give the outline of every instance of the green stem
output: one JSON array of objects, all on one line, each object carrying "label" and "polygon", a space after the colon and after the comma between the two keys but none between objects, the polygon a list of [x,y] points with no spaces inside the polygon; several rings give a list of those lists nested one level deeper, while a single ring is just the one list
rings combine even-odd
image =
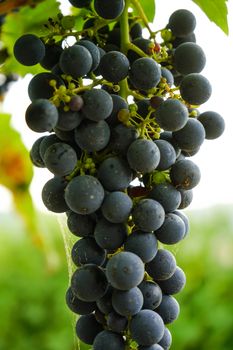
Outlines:
[{"label": "green stem", "polygon": [[[127,54],[128,48],[130,44],[129,30],[128,15],[128,9],[130,2],[130,0],[126,0],[125,3],[125,7],[123,12],[120,18],[121,41],[121,52],[125,54]],[[123,80],[119,83],[120,87],[120,94],[125,100],[128,96],[128,85],[126,77],[124,80]]]},{"label": "green stem", "polygon": [[152,30],[150,29],[149,22],[141,5],[139,0],[131,0],[132,5],[135,7],[144,24],[148,30],[151,36],[155,35],[154,34]]}]

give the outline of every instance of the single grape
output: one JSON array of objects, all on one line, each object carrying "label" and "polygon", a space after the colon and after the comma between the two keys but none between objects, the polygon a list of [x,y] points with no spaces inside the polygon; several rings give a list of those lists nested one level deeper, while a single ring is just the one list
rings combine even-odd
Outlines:
[{"label": "single grape", "polygon": [[186,277],[183,270],[179,267],[177,266],[175,271],[173,275],[169,278],[165,280],[161,281],[158,281],[158,283],[164,294],[171,295],[179,293],[184,287],[186,283]]},{"label": "single grape", "polygon": [[170,98],[165,101],[159,105],[155,112],[155,117],[157,122],[162,129],[169,131],[176,131],[184,127],[188,120],[189,113],[187,108],[183,103],[176,99],[172,99]]},{"label": "single grape", "polygon": [[161,75],[161,71],[160,67],[157,62],[152,59],[153,58],[146,57],[142,57],[133,62],[130,72],[129,76],[131,82],[136,89],[143,90],[148,90],[153,88],[157,86],[160,81]]},{"label": "single grape", "polygon": [[163,224],[165,217],[165,213],[163,208],[160,203],[152,199],[146,198],[147,199],[142,199],[137,203],[132,212],[132,215],[133,221],[138,228],[143,231],[148,232],[156,230]]},{"label": "single grape", "polygon": [[100,333],[103,329],[102,325],[98,322],[96,320],[94,314],[91,314],[87,315],[81,315],[78,320],[76,324],[76,333],[79,339],[85,343],[86,344],[92,345],[96,336]]},{"label": "single grape", "polygon": [[120,16],[124,10],[125,2],[124,0],[112,0],[110,3],[109,0],[94,0],[94,8],[97,14],[101,17],[105,19],[114,19]]},{"label": "single grape", "polygon": [[105,274],[101,268],[96,265],[92,264],[87,264],[78,268],[73,274],[71,280],[71,289],[75,296],[84,301],[92,302],[96,301],[104,295],[107,289],[108,283]]},{"label": "single grape", "polygon": [[125,341],[123,337],[121,335],[108,330],[103,330],[105,331],[100,332],[96,337],[93,344],[93,350],[109,350],[109,346],[111,345],[111,350],[125,350]]},{"label": "single grape", "polygon": [[135,287],[140,284],[143,279],[144,275],[144,266],[142,261],[136,254],[129,252],[120,252],[112,257],[108,262],[106,266],[106,275],[109,282],[114,288],[121,290],[128,290]]},{"label": "single grape", "polygon": [[[140,23],[136,22],[135,22],[131,25],[130,26],[130,36],[132,40],[133,40],[137,38],[142,37],[142,27]],[[130,24],[130,21],[129,22]]]},{"label": "single grape", "polygon": [[65,195],[65,199],[70,209],[76,213],[84,215],[85,214],[90,214],[94,212],[99,209],[101,205],[104,198],[104,190],[100,182],[95,177],[88,175],[83,175],[75,177],[71,180],[66,188]]},{"label": "single grape", "polygon": [[179,189],[179,191],[181,195],[181,202],[178,208],[179,209],[184,209],[188,207],[191,203],[193,199],[193,191],[191,190]]},{"label": "single grape", "polygon": [[138,139],[134,141],[133,141],[129,147],[127,153],[127,159],[129,164],[132,169],[143,174],[148,173],[156,169],[160,161],[160,153],[159,149],[155,143],[153,141],[145,139]]},{"label": "single grape", "polygon": [[170,28],[173,34],[174,35],[180,37],[184,37],[191,34],[194,30],[196,26],[196,20],[194,15],[189,11],[185,9],[179,9],[172,13],[170,17],[169,16],[168,28]]},{"label": "single grape", "polygon": [[162,300],[160,304],[155,310],[161,317],[165,325],[174,322],[178,317],[180,312],[180,308],[178,303],[176,299],[173,297],[169,295],[165,295],[164,293]]},{"label": "single grape", "polygon": [[189,231],[189,222],[188,217],[184,214],[185,213],[180,211],[180,210],[175,210],[173,213],[179,216],[183,221],[185,225],[185,233],[183,238],[185,238]]},{"label": "single grape", "polygon": [[96,303],[94,302],[87,302],[83,301],[76,297],[72,291],[71,287],[69,287],[66,293],[66,303],[70,310],[75,313],[81,315],[85,315],[89,314],[94,311],[96,307]]},{"label": "single grape", "polygon": [[110,157],[104,160],[100,165],[98,171],[98,178],[101,183],[106,190],[111,191],[117,191],[126,189],[129,185],[133,178],[133,175],[131,170],[129,166],[125,160],[119,157],[115,156],[116,157]]},{"label": "single grape", "polygon": [[73,247],[71,253],[72,260],[76,266],[78,266],[86,264],[91,264],[102,265],[106,257],[106,251],[98,246],[94,238],[92,237],[84,237],[76,242]]},{"label": "single grape", "polygon": [[134,316],[132,318],[129,325],[129,331],[130,329],[132,339],[138,343],[139,345],[150,346],[156,343],[162,339],[164,332],[164,325],[162,319],[158,313],[151,310],[145,310],[140,311]]},{"label": "single grape", "polygon": [[103,218],[99,219],[96,225],[94,232],[94,236],[97,243],[101,248],[109,250],[114,250],[120,248],[126,239],[127,235],[127,227],[126,225],[121,223],[115,224],[110,222]]},{"label": "single grape", "polygon": [[176,153],[176,157],[180,157],[179,156],[181,152],[181,151],[176,142],[172,134],[173,133],[169,131],[165,131],[160,134],[160,138],[161,140],[165,140],[169,142],[173,147]]},{"label": "single grape", "polygon": [[202,75],[198,73],[193,73],[186,75],[182,80],[180,85],[180,89],[181,97],[187,102],[194,105],[200,105],[206,102],[210,97],[212,92],[212,88],[207,78],[206,78]]},{"label": "single grape", "polygon": [[158,245],[157,240],[154,234],[150,232],[136,231],[135,231],[129,235],[125,243],[124,242],[124,247],[125,251],[129,251],[137,255],[141,258],[144,263],[146,263],[150,261],[154,258],[156,254],[158,249]]},{"label": "single grape", "polygon": [[147,264],[146,265],[146,270],[153,279],[157,281],[158,280],[163,280],[167,279],[172,276],[172,275],[175,271],[176,267],[176,262],[175,258],[172,253],[167,250],[163,249],[158,249],[158,251],[154,259]]},{"label": "single grape", "polygon": [[58,121],[58,112],[56,107],[49,101],[45,99],[39,99],[37,100],[32,102],[28,107],[26,111],[25,117],[26,121],[27,124],[30,129],[36,132],[40,132],[51,131],[56,125]]},{"label": "single grape", "polygon": [[150,281],[142,281],[142,282],[138,287],[141,291],[143,295],[144,301],[142,309],[148,309],[153,310],[157,307],[158,307],[162,300],[162,292],[160,287],[157,283]]},{"label": "single grape", "polygon": [[130,214],[133,204],[131,199],[126,193],[118,191],[115,191],[110,193],[106,195],[101,208],[103,216],[110,222],[113,223],[121,223],[126,222]]},{"label": "single grape", "polygon": [[40,144],[40,150],[39,148],[40,155],[43,161],[45,153],[49,146],[53,145],[53,144],[62,141],[55,135],[57,134],[51,134],[49,135],[44,137]]},{"label": "single grape", "polygon": [[172,213],[168,213],[167,215],[166,213],[165,219],[163,224],[159,229],[155,231],[155,235],[160,242],[170,245],[171,244],[175,244],[182,240],[184,236],[185,232],[185,225],[182,219],[178,216]]},{"label": "single grape", "polygon": [[48,148],[45,153],[44,158],[45,167],[55,175],[60,176],[64,176],[70,174],[74,169],[77,163],[77,156],[75,151],[72,147],[65,143],[61,142],[57,142],[50,146]]},{"label": "single grape", "polygon": [[83,120],[83,121],[80,126],[78,126],[75,130],[75,141],[80,148],[85,151],[92,152],[100,151],[106,147],[110,139],[110,129],[108,125],[105,121],[106,120],[101,120],[98,122],[96,122],[88,120]]},{"label": "single grape", "polygon": [[138,287],[134,287],[126,291],[118,290],[114,289],[112,296],[112,304],[115,311],[122,316],[128,317],[132,316],[136,314],[141,310],[143,303],[143,297],[142,293]]},{"label": "single grape", "polygon": [[88,74],[91,70],[91,69],[93,62],[91,54],[88,49],[83,46],[79,45],[73,45],[73,46],[66,48],[62,53],[59,60],[59,64],[62,70],[65,74],[70,75],[75,79],[82,77]]},{"label": "single grape", "polygon": [[128,74],[129,70],[129,62],[127,57],[122,53],[118,51],[110,51],[103,56],[100,61],[99,69],[100,75],[102,75],[104,79],[114,83],[117,83],[126,78]]},{"label": "single grape", "polygon": [[137,114],[138,114],[144,119],[146,118],[150,110],[149,107],[150,109],[150,100],[145,98],[145,99],[140,100],[136,102],[137,110]]},{"label": "single grape", "polygon": [[178,188],[182,189],[189,190],[193,188],[199,183],[201,176],[200,171],[197,165],[190,160],[185,159],[177,162],[171,167],[170,176],[172,183]]},{"label": "single grape", "polygon": [[82,215],[71,211],[67,219],[67,225],[70,231],[75,235],[79,237],[84,237],[94,234],[95,222],[92,216],[90,215]]},{"label": "single grape", "polygon": [[78,8],[82,8],[90,6],[90,5],[92,1],[93,0],[68,0],[71,4],[73,6]]},{"label": "single grape", "polygon": [[180,45],[175,49],[173,60],[174,58],[174,66],[175,68],[180,74],[185,75],[192,73],[200,73],[203,69],[205,67],[206,61],[206,57],[204,52],[200,46],[196,44],[191,42],[187,42]]},{"label": "single grape", "polygon": [[67,185],[67,181],[60,177],[55,177],[47,181],[43,187],[42,192],[42,198],[43,202],[47,209],[53,212],[58,213],[62,213],[68,210],[69,209],[65,201],[64,197],[65,189]]},{"label": "single grape", "polygon": [[207,111],[205,112],[200,114],[198,117],[199,122],[201,122],[205,130],[205,138],[208,139],[215,139],[219,137],[223,134],[225,128],[225,124],[224,120],[221,115],[215,112],[211,111]]},{"label": "single grape", "polygon": [[111,113],[113,109],[113,101],[111,95],[107,92],[101,89],[93,89],[85,92],[83,96],[84,104],[82,108],[82,111],[86,118],[96,122],[105,119],[110,116]]},{"label": "single grape", "polygon": [[181,195],[179,191],[171,184],[168,182],[158,184],[154,185],[152,189],[149,194],[149,197],[159,202],[163,207],[166,213],[168,212],[172,212],[180,206],[181,200]]},{"label": "single grape", "polygon": [[16,40],[13,50],[15,58],[17,59],[17,61],[26,66],[32,66],[40,62],[41,62],[45,55],[45,46],[44,44],[36,35],[32,34],[24,34]]},{"label": "single grape", "polygon": [[196,119],[190,117],[186,124],[183,128],[177,131],[173,132],[173,136],[178,145],[181,150],[189,152],[195,151],[197,149],[201,146],[205,139],[205,134],[206,136],[205,130],[201,122]]}]

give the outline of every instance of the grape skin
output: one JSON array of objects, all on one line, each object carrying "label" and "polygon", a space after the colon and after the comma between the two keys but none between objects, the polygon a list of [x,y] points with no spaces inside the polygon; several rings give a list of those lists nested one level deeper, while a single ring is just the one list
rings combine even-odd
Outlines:
[{"label": "grape skin", "polygon": [[75,296],[84,301],[92,302],[96,301],[104,295],[107,289],[108,283],[105,274],[101,268],[96,265],[92,264],[87,264],[78,268],[73,274],[71,280],[71,289]]},{"label": "grape skin", "polygon": [[143,295],[144,301],[142,309],[148,309],[153,310],[157,307],[158,307],[162,300],[162,292],[160,287],[157,283],[150,281],[143,281],[138,287],[141,291]]},{"label": "grape skin", "polygon": [[138,287],[134,287],[126,291],[116,290],[113,291],[112,298],[112,302],[114,310],[119,314],[126,317],[132,316],[136,314],[141,310],[143,303],[143,297],[142,293]]},{"label": "grape skin", "polygon": [[207,111],[205,112],[200,114],[198,117],[199,122],[201,122],[205,130],[205,138],[210,140],[215,139],[219,137],[223,134],[225,128],[225,124],[224,120],[221,115],[215,112],[211,111]]},{"label": "grape skin", "polygon": [[186,75],[182,80],[180,85],[180,89],[181,97],[187,102],[193,105],[200,105],[206,102],[210,97],[212,92],[212,88],[207,78],[198,73],[193,73]]},{"label": "grape skin", "polygon": [[74,245],[72,249],[71,254],[72,260],[76,266],[78,266],[86,264],[91,264],[102,265],[106,257],[106,251],[100,248],[93,237],[86,237],[77,241]]},{"label": "grape skin", "polygon": [[186,124],[183,128],[175,132],[173,132],[173,136],[179,147],[182,150],[190,152],[194,151],[200,147],[204,141],[205,139],[205,134],[206,136],[205,130],[201,123],[201,122],[196,119],[190,117]]},{"label": "grape skin", "polygon": [[170,175],[172,183],[178,188],[181,189],[189,190],[193,188],[199,183],[201,176],[200,170],[199,169],[197,165],[190,160],[184,159],[185,160],[180,160],[174,164],[171,168]]},{"label": "grape skin", "polygon": [[109,282],[114,288],[121,290],[128,290],[135,287],[140,284],[143,279],[144,275],[144,266],[142,260],[138,256],[133,253],[129,252],[120,252],[112,257],[108,262],[106,268],[106,275]]},{"label": "grape skin", "polygon": [[138,350],[165,350],[158,344],[154,344],[150,346],[139,346]]},{"label": "grape skin", "polygon": [[175,271],[176,267],[176,262],[175,258],[173,254],[167,250],[163,249],[158,249],[158,251],[154,259],[147,264],[146,265],[146,270],[149,274],[154,280],[163,280],[167,279],[172,276],[172,275]]},{"label": "grape skin", "polygon": [[70,47],[65,49],[62,53],[59,60],[59,64],[62,70],[65,74],[70,75],[75,79],[82,77],[86,75],[90,72],[93,62],[91,54],[88,49],[83,46],[79,45],[74,45]]},{"label": "grape skin", "polygon": [[34,142],[30,151],[29,156],[30,154],[30,159],[34,166],[41,168],[44,168],[45,166],[42,158],[40,154],[40,147],[41,143],[45,137],[46,136],[42,136]]},{"label": "grape skin", "polygon": [[85,315],[89,314],[94,311],[96,307],[96,303],[94,302],[86,302],[81,300],[74,295],[72,291],[71,287],[69,287],[66,293],[66,303],[70,310],[75,313],[81,315]]},{"label": "grape skin", "polygon": [[168,328],[166,326],[165,329],[163,337],[158,344],[161,345],[164,350],[169,350],[171,346],[172,342],[172,336]]},{"label": "grape skin", "polygon": [[64,176],[70,174],[74,169],[77,163],[77,156],[75,151],[72,147],[65,143],[61,142],[57,142],[50,146],[48,148],[45,153],[44,158],[45,167],[55,175],[60,176]]},{"label": "grape skin", "polygon": [[90,235],[93,234],[95,226],[95,222],[92,216],[90,215],[82,215],[71,211],[67,219],[67,225],[70,231],[75,235],[79,237],[85,237]]},{"label": "grape skin", "polygon": [[165,280],[161,281],[158,281],[158,283],[162,290],[164,294],[171,295],[179,293],[184,287],[186,282],[186,277],[183,271],[180,267],[177,266],[175,271],[173,275],[169,278]]},{"label": "grape skin", "polygon": [[166,170],[170,168],[172,164],[174,164],[176,160],[176,155],[175,151],[173,147],[168,141],[158,139],[160,140],[155,140],[154,142],[159,149],[160,155],[160,160],[158,165],[157,166],[157,170]]},{"label": "grape skin", "polygon": [[58,76],[54,74],[46,72],[42,72],[34,76],[31,80],[28,86],[28,94],[31,101],[37,100],[40,99],[49,99],[53,96],[54,90],[54,89],[50,84],[50,82],[55,80],[56,84],[57,89],[58,88],[64,84],[63,80]]},{"label": "grape skin", "polygon": [[65,201],[64,197],[65,189],[67,185],[67,181],[60,177],[54,177],[46,182],[42,190],[42,200],[44,204],[48,210],[57,213],[62,213],[68,210],[69,209]]},{"label": "grape skin", "polygon": [[154,311],[145,309],[140,311],[134,316],[132,318],[130,322],[129,329],[131,333],[132,339],[136,341],[139,345],[150,346],[156,343],[162,339],[164,332],[164,326],[163,321],[159,314]]},{"label": "grape skin", "polygon": [[133,141],[129,147],[127,151],[127,159],[129,164],[132,169],[143,174],[148,173],[156,169],[160,161],[160,153],[159,149],[155,143],[153,141],[144,139],[138,139],[134,141]]},{"label": "grape skin", "polygon": [[165,213],[163,208],[160,203],[152,199],[143,199],[139,201],[139,202],[134,208],[132,212],[133,221],[138,228],[143,231],[148,232],[156,230],[163,224],[165,217]]},{"label": "grape skin", "polygon": [[116,192],[112,192],[105,196],[101,209],[103,216],[109,221],[113,223],[121,223],[126,222],[130,214],[133,204],[131,198],[125,193],[118,191],[114,191]]},{"label": "grape skin", "polygon": [[158,248],[158,244],[156,238],[154,234],[150,232],[135,231],[129,235],[124,245],[124,247],[125,251],[129,251],[137,255],[141,258],[144,263],[146,263],[152,260],[155,256],[157,252]]},{"label": "grape skin", "polygon": [[128,322],[127,318],[116,313],[116,312],[113,311],[107,315],[107,325],[110,330],[117,333],[121,333],[124,332],[127,326]]},{"label": "grape skin", "polygon": [[153,88],[157,86],[160,81],[161,75],[161,70],[158,64],[151,58],[144,57],[138,59],[134,61],[131,67],[130,74],[129,73],[130,80],[136,89],[143,90],[148,90]]},{"label": "grape skin", "polygon": [[90,53],[92,57],[92,62],[91,71],[95,70],[99,65],[100,61],[100,53],[99,49],[95,44],[88,40],[81,40],[77,42],[76,41],[75,45],[80,45],[86,48]]},{"label": "grape skin", "polygon": [[125,1],[123,0],[113,0],[110,2],[107,0],[94,0],[94,8],[97,14],[101,17],[105,19],[114,19],[121,15],[124,9],[125,3]]},{"label": "grape skin", "polygon": [[104,190],[102,186],[99,181],[95,177],[88,175],[82,175],[73,178],[69,183],[66,188],[65,193],[65,199],[70,209],[76,213],[84,215],[85,214],[90,214],[94,212],[99,209],[101,205],[104,198]]},{"label": "grape skin", "polygon": [[85,151],[92,152],[100,151],[106,147],[110,139],[110,129],[107,123],[103,120],[96,122],[85,120],[75,129],[75,141],[80,148]]},{"label": "grape skin", "polygon": [[37,100],[32,102],[28,107],[26,111],[25,117],[26,121],[27,124],[30,129],[36,132],[40,132],[51,131],[56,125],[58,121],[58,112],[56,107],[49,101],[45,99],[39,99]]},{"label": "grape skin", "polygon": [[194,43],[188,42],[182,44],[177,47],[174,53],[174,66],[175,68],[180,74],[185,75],[192,73],[200,73],[203,69],[205,67],[206,61],[206,57],[201,47]]},{"label": "grape skin", "polygon": [[180,206],[181,202],[181,195],[179,191],[171,184],[168,182],[163,182],[165,183],[156,184],[152,189],[149,194],[149,197],[159,202],[163,207],[166,213],[171,212],[172,212]]},{"label": "grape skin", "polygon": [[92,89],[94,90],[89,90],[85,92],[83,96],[84,104],[82,108],[82,111],[86,118],[87,118],[93,121],[98,121],[103,120],[110,116],[111,113],[113,109],[113,101],[111,95],[106,92],[106,91],[99,89]]},{"label": "grape skin", "polygon": [[15,43],[14,46],[13,50],[15,58],[22,64],[26,66],[32,66],[38,63],[44,58],[45,54],[45,48],[44,44],[36,35],[32,34],[25,34],[18,38]]},{"label": "grape skin", "polygon": [[109,350],[109,346],[111,343],[111,350],[125,350],[125,342],[122,336],[116,333],[107,330],[103,330],[105,331],[100,332],[96,337],[93,344],[93,350]]},{"label": "grape skin", "polygon": [[196,26],[196,20],[194,15],[189,11],[185,9],[179,9],[172,13],[170,17],[169,16],[168,28],[170,28],[172,32],[175,36],[181,37],[185,37],[191,34],[194,30]]},{"label": "grape skin", "polygon": [[76,333],[79,338],[82,341],[87,344],[92,345],[96,336],[103,330],[102,324],[101,326],[100,323],[96,321],[95,317],[92,313],[88,315],[81,315],[78,320],[76,324]]},{"label": "grape skin", "polygon": [[178,303],[176,299],[173,297],[169,295],[166,295],[164,294],[161,302],[159,306],[155,310],[161,317],[162,318],[165,325],[168,324],[173,323],[178,317],[180,312],[180,308]]},{"label": "grape skin", "polygon": [[129,70],[129,62],[126,56],[122,53],[118,51],[110,51],[107,53],[101,58],[99,68],[98,67],[101,76],[102,75],[104,79],[114,83],[117,83],[126,78],[128,74]]},{"label": "grape skin", "polygon": [[155,112],[155,117],[157,122],[161,128],[167,131],[176,131],[184,127],[188,120],[188,117],[189,113],[187,107],[182,103],[178,100],[171,99],[167,99],[167,100],[160,104],[160,105]]},{"label": "grape skin", "polygon": [[177,243],[183,239],[185,232],[185,225],[182,219],[178,216],[172,213],[167,213],[169,214],[166,214],[164,222],[162,226],[156,231],[155,230],[155,234],[158,240],[163,243],[168,245]]},{"label": "grape skin", "polygon": [[121,223],[115,224],[111,223],[105,219],[103,218],[99,220],[98,221],[95,228],[94,235],[96,241],[99,246],[104,249],[113,250],[120,248],[124,242],[127,236],[127,227],[125,223],[123,224],[119,224]]}]

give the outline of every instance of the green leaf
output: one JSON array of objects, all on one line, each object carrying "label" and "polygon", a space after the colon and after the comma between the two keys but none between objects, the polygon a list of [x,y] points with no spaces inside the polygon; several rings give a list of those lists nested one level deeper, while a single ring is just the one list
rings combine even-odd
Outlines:
[{"label": "green leaf", "polygon": [[207,15],[210,20],[214,22],[217,26],[221,28],[225,34],[229,35],[229,30],[227,17],[228,11],[226,2],[228,1],[226,0],[191,0],[195,3],[200,7],[203,12]]},{"label": "green leaf", "polygon": [[153,22],[155,14],[156,9],[155,4],[155,0],[140,0],[141,5],[149,21],[149,22]]},{"label": "green leaf", "polygon": [[137,12],[140,17],[142,17],[142,11],[143,11],[149,22],[153,22],[155,14],[155,0],[133,0],[131,4],[132,8]]},{"label": "green leaf", "polygon": [[47,22],[49,17],[55,17],[59,12],[59,3],[53,0],[47,0],[37,5],[35,8],[27,6],[23,7],[17,12],[13,12],[6,16],[6,20],[3,26],[1,37],[1,41],[2,41],[10,56],[5,62],[5,64],[1,68],[2,73],[8,73],[13,72],[19,75],[24,76],[28,73],[35,74],[45,70],[38,64],[34,66],[27,67],[22,65],[14,58],[13,51],[13,47],[16,40],[22,35],[26,33],[30,33],[35,34],[39,36],[43,36],[49,33],[48,32],[44,25]]}]

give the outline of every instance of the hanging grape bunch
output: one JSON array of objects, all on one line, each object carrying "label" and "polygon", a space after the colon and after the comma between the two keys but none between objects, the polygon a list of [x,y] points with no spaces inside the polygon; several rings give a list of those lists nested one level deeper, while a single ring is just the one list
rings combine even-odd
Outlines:
[{"label": "hanging grape bunch", "polygon": [[[49,20],[48,28],[60,28],[59,41],[50,35],[40,38],[32,34],[25,34],[16,41],[14,48],[15,57],[20,63],[29,66],[39,63],[48,71],[35,75],[29,84],[28,91],[31,102],[26,111],[26,123],[31,130],[39,133],[50,132],[36,140],[30,152],[31,160],[35,166],[48,169],[54,176],[43,187],[42,198],[45,205],[51,212],[67,214],[67,224],[70,232],[78,238],[72,249],[71,257],[76,269],[73,274],[66,295],[67,306],[79,316],[76,326],[77,337],[85,343],[92,345],[94,350],[110,350],[126,350],[130,349],[149,350],[169,349],[173,338],[167,326],[178,318],[180,307],[174,296],[183,289],[186,280],[184,272],[177,266],[174,255],[163,246],[177,244],[187,236],[189,228],[188,219],[180,209],[186,208],[192,201],[192,189],[200,182],[200,170],[190,157],[198,152],[205,139],[215,139],[224,132],[224,120],[217,112],[209,111],[200,114],[197,108],[211,97],[211,86],[207,78],[200,74],[206,63],[205,53],[196,43],[194,31],[197,22],[192,13],[183,9],[175,11],[170,17],[166,28],[154,33],[149,26],[142,8],[137,1],[121,0],[69,0],[72,5],[79,8],[85,7],[85,23],[80,33],[73,29],[72,16],[58,15],[56,20]],[[65,39],[72,35],[77,39],[70,47]],[[127,11],[131,3],[139,15]],[[143,28],[147,28],[148,38],[142,37]]]}]

